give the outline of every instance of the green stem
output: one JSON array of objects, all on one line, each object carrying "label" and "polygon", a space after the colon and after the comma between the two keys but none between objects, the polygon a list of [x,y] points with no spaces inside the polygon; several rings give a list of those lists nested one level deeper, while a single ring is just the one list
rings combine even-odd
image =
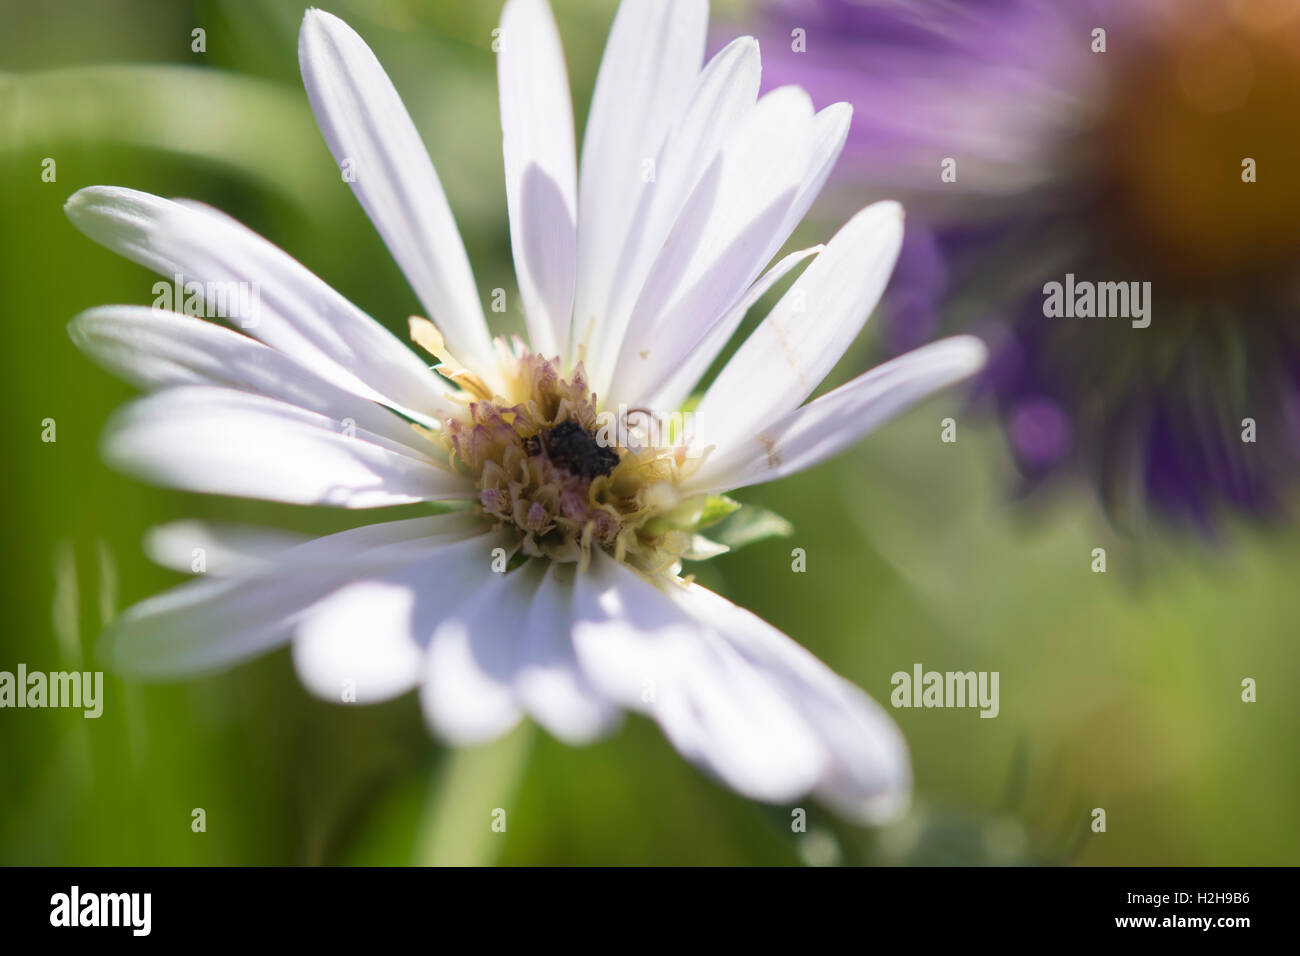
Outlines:
[{"label": "green stem", "polygon": [[514,799],[528,761],[536,731],[531,724],[525,723],[506,736],[488,745],[476,748],[451,750],[434,772],[420,821],[414,861],[417,865],[442,866],[482,866],[494,864],[500,857],[511,823]]}]

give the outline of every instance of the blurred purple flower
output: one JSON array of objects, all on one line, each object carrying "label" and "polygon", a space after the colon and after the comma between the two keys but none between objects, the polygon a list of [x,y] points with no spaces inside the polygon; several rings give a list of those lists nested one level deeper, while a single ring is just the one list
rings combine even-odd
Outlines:
[{"label": "blurred purple flower", "polygon": [[[847,94],[856,112],[830,195],[891,195],[909,207],[908,237],[883,308],[883,342],[890,351],[910,349],[957,325],[988,332],[996,351],[980,387],[995,400],[1028,488],[1067,469],[1093,476],[1113,514],[1143,506],[1211,528],[1225,511],[1274,517],[1283,510],[1300,477],[1300,38],[1299,0],[780,0],[765,7],[757,31],[763,43],[766,88],[798,81],[820,106]],[[1084,281],[1151,282],[1150,326],[1136,329],[1126,319],[1047,317],[1044,285],[1069,273]],[[948,160],[956,181],[940,177]],[[1247,181],[1247,158],[1258,181]]]}]

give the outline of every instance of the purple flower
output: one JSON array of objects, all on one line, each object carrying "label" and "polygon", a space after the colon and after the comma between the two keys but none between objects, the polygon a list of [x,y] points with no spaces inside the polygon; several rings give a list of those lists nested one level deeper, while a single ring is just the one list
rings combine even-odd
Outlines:
[{"label": "purple flower", "polygon": [[766,7],[761,28],[767,87],[799,81],[821,106],[834,93],[855,105],[853,128],[829,191],[840,196],[887,195],[903,199],[910,210],[907,239],[883,307],[884,343],[891,351],[913,347],[957,326],[990,330],[995,352],[979,387],[994,399],[1028,488],[1067,470],[1092,476],[1114,514],[1141,506],[1212,529],[1225,512],[1278,515],[1300,476],[1300,128],[1300,0],[962,0],[785,0]]}]

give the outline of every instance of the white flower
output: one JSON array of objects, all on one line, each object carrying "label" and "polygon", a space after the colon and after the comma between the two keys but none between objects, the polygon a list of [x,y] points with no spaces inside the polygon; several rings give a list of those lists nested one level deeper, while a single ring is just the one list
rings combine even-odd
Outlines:
[{"label": "white flower", "polygon": [[[758,98],[760,54],[753,38],[736,39],[702,67],[707,12],[704,0],[624,0],[599,71],[578,174],[568,84],[556,28],[545,0],[510,0],[502,16],[499,74],[508,214],[530,345],[491,339],[464,248],[432,163],[394,88],[366,44],[338,18],[310,9],[300,32],[300,63],[312,107],[331,150],[430,317],[410,320],[413,339],[438,359],[437,371],[285,253],[214,209],[119,188],[84,188],[66,204],[71,221],[95,240],[215,300],[247,335],[189,315],[129,305],[90,309],[71,323],[74,341],[105,366],[153,392],[115,415],[104,438],[107,459],[143,478],[195,491],[350,508],[467,500],[466,510],[371,525],[313,540],[187,526],[163,529],[149,540],[155,556],[207,576],[130,608],[109,639],[117,666],[154,678],[225,666],[291,641],[298,674],[310,690],[335,701],[348,686],[363,703],[418,690],[430,727],[449,743],[470,744],[499,736],[527,714],[562,740],[580,744],[610,732],[623,708],[649,715],[683,755],[749,798],[784,803],[810,792],[854,820],[879,821],[899,811],[910,791],[910,766],[900,733],[879,706],[764,621],[680,576],[680,558],[708,545],[695,533],[718,493],[795,473],[831,456],[916,400],[977,370],[985,354],[976,339],[954,338],[912,352],[804,405],[862,327],[890,273],[903,233],[900,207],[882,202],[857,213],[827,245],[790,254],[762,274],[817,194],[845,139],[850,111],[841,103],[815,113],[804,91],[785,87]],[[759,296],[801,261],[812,261],[702,395],[689,428],[649,441],[644,432],[680,408]]]}]

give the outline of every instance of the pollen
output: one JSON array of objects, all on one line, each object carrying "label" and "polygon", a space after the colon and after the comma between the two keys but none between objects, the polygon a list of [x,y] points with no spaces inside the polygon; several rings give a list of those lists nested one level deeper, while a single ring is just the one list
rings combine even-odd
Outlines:
[{"label": "pollen", "polygon": [[478,485],[477,508],[486,518],[517,533],[523,555],[586,564],[594,547],[650,573],[675,572],[692,538],[673,520],[692,499],[684,499],[679,487],[700,465],[684,445],[654,448],[628,438],[629,430],[614,411],[604,411],[589,387],[581,361],[565,374],[560,361],[532,354],[516,343],[513,350],[497,340],[503,395],[490,390],[483,379],[461,370],[427,320],[421,320],[418,341],[440,358],[439,372],[461,388],[461,405],[444,419],[436,438],[446,446],[452,466],[471,477]]}]

